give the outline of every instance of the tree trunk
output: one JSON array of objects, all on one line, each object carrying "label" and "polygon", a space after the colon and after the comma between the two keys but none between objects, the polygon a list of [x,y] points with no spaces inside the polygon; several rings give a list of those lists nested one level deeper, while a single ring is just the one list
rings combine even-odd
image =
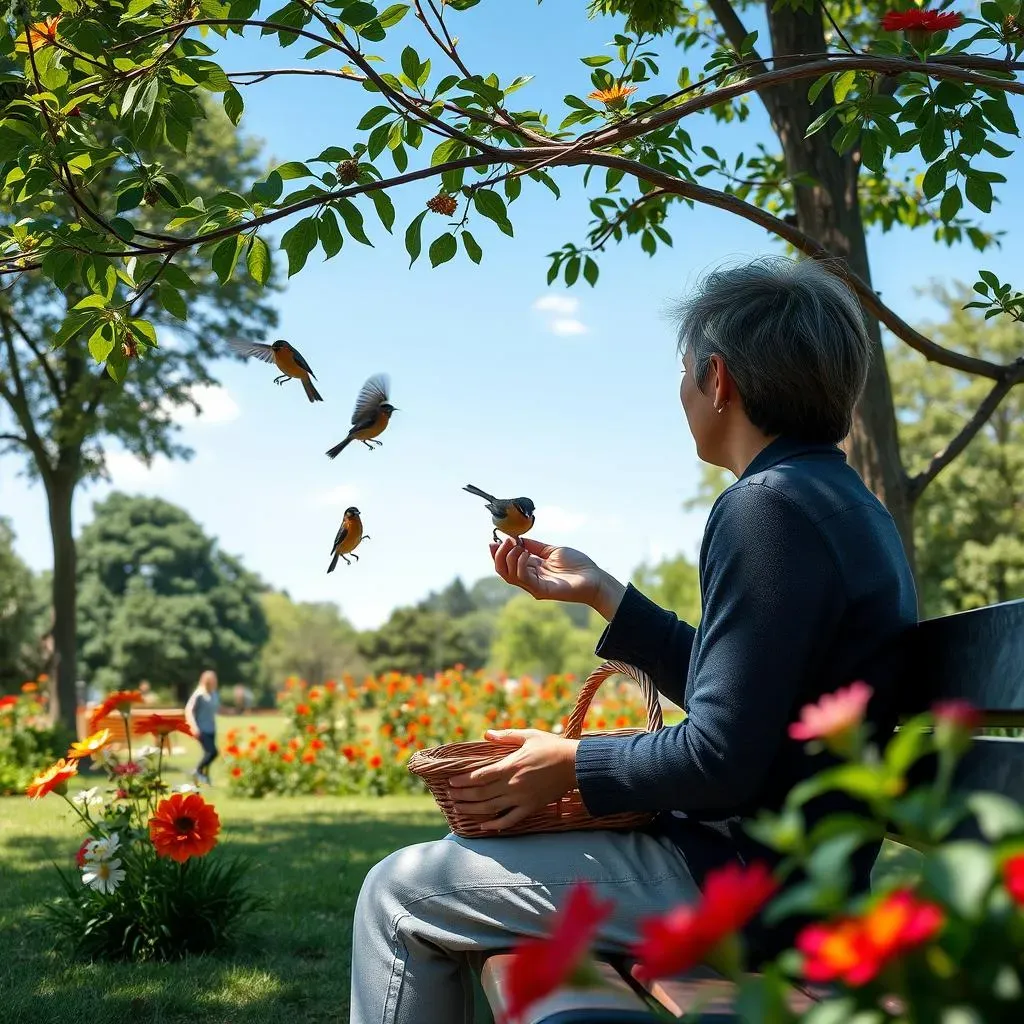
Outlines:
[{"label": "tree trunk", "polygon": [[[807,82],[784,83],[764,96],[773,126],[781,142],[788,175],[806,174],[815,179],[815,184],[794,187],[798,227],[846,263],[848,267],[870,285],[871,277],[864,227],[856,188],[860,159],[857,148],[841,155],[832,148],[831,139],[837,129],[832,125],[808,139],[804,137],[809,124],[832,103],[832,93],[827,86],[813,106],[807,101]],[[859,471],[868,486],[886,506],[897,524],[909,559],[914,565],[913,512],[906,473],[901,460],[894,405],[878,321],[869,316],[866,321],[872,345],[872,361],[864,393],[856,409],[852,431],[845,445],[852,465]],[[823,52],[826,48],[823,20],[819,10],[772,9],[771,2],[767,7],[773,54],[780,55]],[[775,67],[785,67],[785,61],[776,61]]]},{"label": "tree trunk", "polygon": [[62,467],[46,477],[46,484],[54,562],[52,583],[54,664],[51,691],[51,716],[74,733],[76,724],[77,691],[77,594],[76,547],[73,533],[72,506],[77,474]]}]

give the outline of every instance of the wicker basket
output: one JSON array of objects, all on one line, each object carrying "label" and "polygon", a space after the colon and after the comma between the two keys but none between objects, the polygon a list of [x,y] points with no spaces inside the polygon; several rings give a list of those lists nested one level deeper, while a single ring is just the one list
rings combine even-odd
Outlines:
[{"label": "wicker basket", "polygon": [[[500,761],[511,751],[509,747],[494,741],[453,743],[417,751],[408,761],[408,769],[424,781],[444,814],[452,831],[459,836],[472,837],[594,829],[625,829],[638,828],[652,820],[653,814],[645,812],[632,812],[593,818],[586,809],[577,788],[516,825],[497,832],[481,829],[480,822],[492,819],[493,815],[482,818],[460,814],[454,807],[448,784],[450,777]],[[650,677],[636,668],[621,662],[606,662],[593,671],[582,687],[563,734],[565,738],[578,739],[592,699],[600,686],[610,677],[618,674],[627,675],[638,682],[647,704],[648,716],[646,730],[631,728],[590,733],[586,735],[627,736],[663,728],[662,714],[657,691]]]}]

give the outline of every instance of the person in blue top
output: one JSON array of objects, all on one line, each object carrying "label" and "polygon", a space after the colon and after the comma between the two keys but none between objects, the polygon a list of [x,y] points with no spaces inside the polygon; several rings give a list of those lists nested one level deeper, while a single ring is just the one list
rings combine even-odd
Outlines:
[{"label": "person in blue top", "polygon": [[193,774],[193,778],[198,782],[210,785],[209,767],[219,754],[216,744],[216,716],[219,705],[218,682],[216,672],[207,669],[201,675],[196,688],[186,704],[185,715],[202,748],[202,756]]},{"label": "person in blue top", "polygon": [[[581,552],[528,539],[491,545],[497,574],[538,599],[588,604],[609,622],[596,650],[600,658],[629,662],[650,674],[661,692],[687,711],[685,721],[652,734],[568,738],[534,729],[487,733],[518,748],[496,763],[449,780],[459,811],[483,818],[494,835],[475,840],[453,837],[399,850],[369,870],[353,917],[351,1024],[467,1024],[473,1019],[470,971],[490,951],[508,948],[521,938],[542,935],[573,882],[588,880],[599,899],[614,899],[615,911],[597,936],[597,949],[622,953],[637,939],[639,919],[696,899],[709,869],[759,860],[775,866],[779,857],[748,835],[743,825],[763,809],[778,809],[791,788],[829,763],[787,735],[802,706],[859,679],[875,690],[866,716],[881,743],[892,733],[903,658],[900,638],[918,621],[913,575],[894,520],[847,461],[839,445],[851,431],[854,408],[868,377],[871,346],[858,302],[837,274],[814,262],[773,257],[709,275],[680,310],[681,405],[700,458],[736,476],[711,509],[699,557],[703,617],[697,626],[683,622],[630,586],[624,586]],[[640,810],[656,814],[653,825],[636,831],[589,831],[502,837],[501,832],[575,788],[593,816]],[[768,956],[793,938],[758,921],[747,932],[756,957]],[[864,891],[880,842],[868,841],[850,858],[853,884]],[[808,806],[809,829],[823,815],[852,808],[832,794]]]}]

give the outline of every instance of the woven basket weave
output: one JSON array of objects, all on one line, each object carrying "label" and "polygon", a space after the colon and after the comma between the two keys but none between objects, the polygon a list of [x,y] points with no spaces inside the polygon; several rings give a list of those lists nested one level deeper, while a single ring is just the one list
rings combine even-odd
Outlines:
[{"label": "woven basket weave", "polygon": [[[451,831],[460,836],[472,837],[594,829],[628,829],[641,827],[653,819],[653,814],[642,812],[623,813],[595,818],[586,810],[578,789],[574,789],[563,797],[515,825],[497,832],[483,830],[479,824],[494,817],[492,813],[483,818],[460,814],[454,807],[448,781],[453,776],[497,762],[510,753],[510,747],[495,741],[453,743],[417,751],[408,761],[408,769],[424,781],[447,819]],[[636,668],[621,662],[606,662],[593,671],[582,687],[563,734],[567,739],[578,739],[592,699],[601,685],[612,675],[627,675],[639,684],[647,705],[647,730],[632,728],[586,733],[595,736],[626,736],[656,731],[664,727],[657,690],[650,677]]]}]

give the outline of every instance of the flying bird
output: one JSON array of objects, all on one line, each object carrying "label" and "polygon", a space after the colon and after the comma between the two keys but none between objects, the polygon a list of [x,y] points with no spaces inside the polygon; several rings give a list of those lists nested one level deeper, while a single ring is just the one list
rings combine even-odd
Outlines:
[{"label": "flying bird", "polygon": [[467,485],[462,489],[484,499],[491,514],[494,529],[492,533],[494,541],[498,541],[497,534],[498,530],[517,540],[531,529],[535,522],[535,506],[533,501],[526,497],[503,499],[497,498],[473,485]]},{"label": "flying bird", "polygon": [[276,366],[281,372],[275,379],[276,384],[281,385],[291,378],[301,379],[307,397],[310,402],[324,401],[311,381],[316,379],[311,368],[304,358],[289,342],[279,339],[270,345],[259,343],[232,340],[229,344],[235,352],[245,357],[253,357]]},{"label": "flying bird", "polygon": [[389,378],[384,374],[377,374],[369,378],[364,384],[357,397],[348,435],[340,442],[325,453],[332,460],[355,439],[361,441],[373,451],[373,444],[382,445],[377,438],[388,426],[391,415],[396,409],[389,401]]},{"label": "flying bird", "polygon": [[349,507],[344,511],[343,519],[332,545],[332,557],[327,573],[333,572],[340,557],[349,565],[349,557],[359,560],[358,555],[354,554],[354,550],[362,541],[371,538],[363,533],[363,528],[358,507]]}]

